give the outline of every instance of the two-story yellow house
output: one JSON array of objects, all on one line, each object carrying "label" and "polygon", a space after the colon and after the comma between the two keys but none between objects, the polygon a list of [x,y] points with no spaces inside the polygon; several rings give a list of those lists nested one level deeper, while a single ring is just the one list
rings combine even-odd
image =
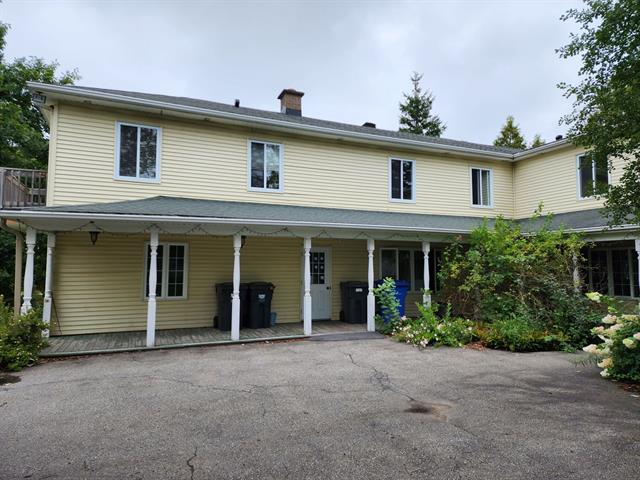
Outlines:
[{"label": "two-story yellow house", "polygon": [[[290,326],[287,335],[310,335],[326,320],[339,320],[345,309],[339,288],[344,281],[364,281],[363,313],[368,331],[374,330],[374,280],[388,276],[408,282],[410,290],[406,304],[410,315],[416,302],[430,300],[422,293],[425,286],[437,293],[436,277],[443,246],[455,236],[467,234],[486,217],[529,218],[542,201],[545,211],[555,213],[554,224],[587,234],[597,245],[588,252],[582,280],[592,289],[631,299],[639,297],[640,230],[631,224],[608,230],[599,210],[601,203],[593,194],[600,182],[617,182],[622,165],[611,172],[563,138],[525,151],[382,130],[367,121],[361,127],[302,116],[302,93],[287,88],[280,93],[281,111],[265,111],[195,99],[93,88],[29,83],[29,88],[51,127],[49,165],[46,177],[46,202],[36,201],[45,192],[28,173],[7,170],[3,172],[0,216],[6,224],[26,232],[27,251],[22,309],[31,308],[35,233],[48,234],[44,316],[54,336],[139,331],[135,345],[113,343],[112,348],[157,346],[156,332],[183,329],[202,333],[204,328],[232,342],[257,336],[249,330],[243,297],[252,282],[273,283],[269,335],[276,335],[278,326]],[[220,333],[213,325],[226,311],[230,310],[230,333]],[[216,286],[230,293],[229,306],[219,304]],[[208,341],[194,333],[189,342]],[[258,297],[264,300],[265,292],[257,286]]]}]

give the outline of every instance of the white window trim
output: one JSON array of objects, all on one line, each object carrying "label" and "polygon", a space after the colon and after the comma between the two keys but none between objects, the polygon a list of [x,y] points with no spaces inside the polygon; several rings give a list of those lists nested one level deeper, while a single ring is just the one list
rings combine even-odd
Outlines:
[{"label": "white window trim", "polygon": [[[163,255],[162,266],[163,264],[161,283],[161,294],[155,298],[158,300],[166,300],[170,301],[179,300],[188,300],[188,281],[189,247],[187,243],[175,242],[159,242],[158,246],[163,246]],[[169,246],[184,246],[184,264],[183,287],[183,295],[167,297],[168,283],[168,267]],[[148,256],[149,242],[145,242],[144,249],[144,261],[143,280],[142,295],[144,300],[147,300],[146,290],[148,285]]]},{"label": "white window trim", "polygon": [[[469,171],[470,200],[470,206],[473,208],[490,209],[494,208],[494,180],[493,169],[489,167],[474,166],[470,166]],[[473,170],[488,171],[489,173],[489,180],[490,196],[488,205],[477,205],[473,203]],[[480,185],[480,196],[482,202],[482,189]],[[482,175],[480,175],[480,181],[482,181]]]},{"label": "white window trim", "polygon": [[[114,166],[114,179],[118,180],[134,182],[153,183],[160,183],[161,173],[161,153],[162,131],[162,127],[157,126],[118,121],[116,121],[115,165]],[[140,158],[140,150],[139,145],[140,139],[140,135],[138,135],[138,140],[136,162],[136,177],[122,176],[120,174],[120,156],[121,126],[128,126],[140,128],[155,129],[157,133],[156,152],[156,178],[139,178]]]},{"label": "white window trim", "polygon": [[[390,202],[399,203],[416,203],[416,164],[415,160],[408,159],[397,157],[388,157],[388,197]],[[394,160],[402,162],[411,162],[412,166],[412,199],[407,199],[399,198],[397,199],[392,197],[392,163]],[[402,166],[401,162],[400,193],[400,197],[403,197]]]},{"label": "white window trim", "polygon": [[[591,200],[596,199],[599,195],[596,194],[588,196],[582,196],[582,190],[581,192],[582,185],[580,173],[581,171],[580,166],[580,162],[581,158],[589,154],[588,152],[584,152],[584,153],[576,155],[576,192],[578,200]],[[591,168],[592,172],[592,179],[594,191],[595,191],[596,165],[595,158],[592,158]],[[612,182],[611,171],[607,167],[607,182],[610,186]]]},{"label": "white window trim", "polygon": [[[284,145],[281,143],[271,141],[256,139],[247,139],[247,187],[249,191],[279,193],[283,193],[284,189],[284,167],[283,163],[284,151]],[[253,187],[251,183],[251,143],[257,143],[275,145],[279,146],[279,188],[277,189],[262,187]],[[267,180],[266,169],[266,157],[263,162],[264,175],[265,185]],[[265,157],[266,155],[266,147],[265,149]]]}]

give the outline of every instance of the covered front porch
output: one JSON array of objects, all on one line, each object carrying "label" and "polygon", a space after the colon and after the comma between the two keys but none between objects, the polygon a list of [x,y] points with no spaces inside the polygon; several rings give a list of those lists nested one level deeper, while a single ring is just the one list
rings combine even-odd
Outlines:
[{"label": "covered front porch", "polygon": [[[156,334],[154,349],[180,348],[190,346],[202,346],[257,342],[272,340],[278,341],[309,338],[303,331],[302,325],[294,323],[274,325],[268,328],[254,329],[242,329],[239,341],[231,341],[228,333],[215,328],[207,327],[158,330]],[[53,336],[49,338],[49,345],[41,353],[41,357],[52,357],[146,350],[150,348],[146,343],[146,332],[142,331],[135,332],[122,332]],[[366,327],[361,324],[353,324],[337,321],[315,321],[312,337],[324,337],[336,335],[365,333]]]}]

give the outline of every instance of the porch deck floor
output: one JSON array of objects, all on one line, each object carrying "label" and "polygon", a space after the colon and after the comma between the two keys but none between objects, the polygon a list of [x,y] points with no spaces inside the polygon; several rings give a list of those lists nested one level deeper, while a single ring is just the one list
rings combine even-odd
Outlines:
[{"label": "porch deck floor", "polygon": [[[146,347],[146,331],[140,331],[57,336],[49,338],[49,345],[41,353],[41,357],[48,357],[91,354],[182,347],[190,346],[256,342],[268,340],[284,339],[305,338],[302,323],[291,323],[289,324],[278,324],[268,328],[256,329],[241,329],[239,341],[231,341],[229,331],[222,331],[215,328],[192,328],[156,330],[156,346],[150,348]],[[313,321],[312,335],[323,335],[345,333],[354,333],[366,331],[366,324],[350,324],[338,321]]]}]

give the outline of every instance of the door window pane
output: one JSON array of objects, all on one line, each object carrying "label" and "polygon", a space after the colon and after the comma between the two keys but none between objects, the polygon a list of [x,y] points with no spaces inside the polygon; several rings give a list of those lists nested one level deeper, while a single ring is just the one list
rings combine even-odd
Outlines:
[{"label": "door window pane", "polygon": [[398,280],[403,280],[411,283],[411,250],[398,250]]},{"label": "door window pane", "polygon": [[393,199],[401,199],[401,160],[391,160],[391,195]]},{"label": "door window pane", "polygon": [[630,266],[629,261],[629,250],[611,250],[613,273],[614,295],[619,296],[631,296]]},{"label": "door window pane", "polygon": [[140,130],[140,171],[139,176],[142,178],[156,178],[157,131],[156,129],[145,128],[141,127]]},{"label": "door window pane", "polygon": [[311,278],[311,284],[319,284],[321,285],[326,283],[325,269],[326,265],[325,262],[325,252],[311,252],[310,256]]},{"label": "door window pane", "polygon": [[384,278],[390,277],[396,279],[397,270],[396,267],[396,250],[388,249],[382,249],[381,252],[381,277]]},{"label": "door window pane", "polygon": [[137,140],[138,128],[134,126],[122,125],[120,127],[120,141],[119,164],[119,175],[125,177],[136,177],[137,153]]},{"label": "door window pane", "polygon": [[251,142],[251,187],[264,188],[264,153],[265,147],[263,143]]},{"label": "door window pane", "polygon": [[407,200],[413,200],[413,162],[409,161],[402,161],[402,168],[403,169],[402,176],[402,199]]},{"label": "door window pane", "polygon": [[603,250],[592,250],[590,253],[590,266],[591,290],[607,295],[609,294],[608,277],[608,269],[607,252]]}]

